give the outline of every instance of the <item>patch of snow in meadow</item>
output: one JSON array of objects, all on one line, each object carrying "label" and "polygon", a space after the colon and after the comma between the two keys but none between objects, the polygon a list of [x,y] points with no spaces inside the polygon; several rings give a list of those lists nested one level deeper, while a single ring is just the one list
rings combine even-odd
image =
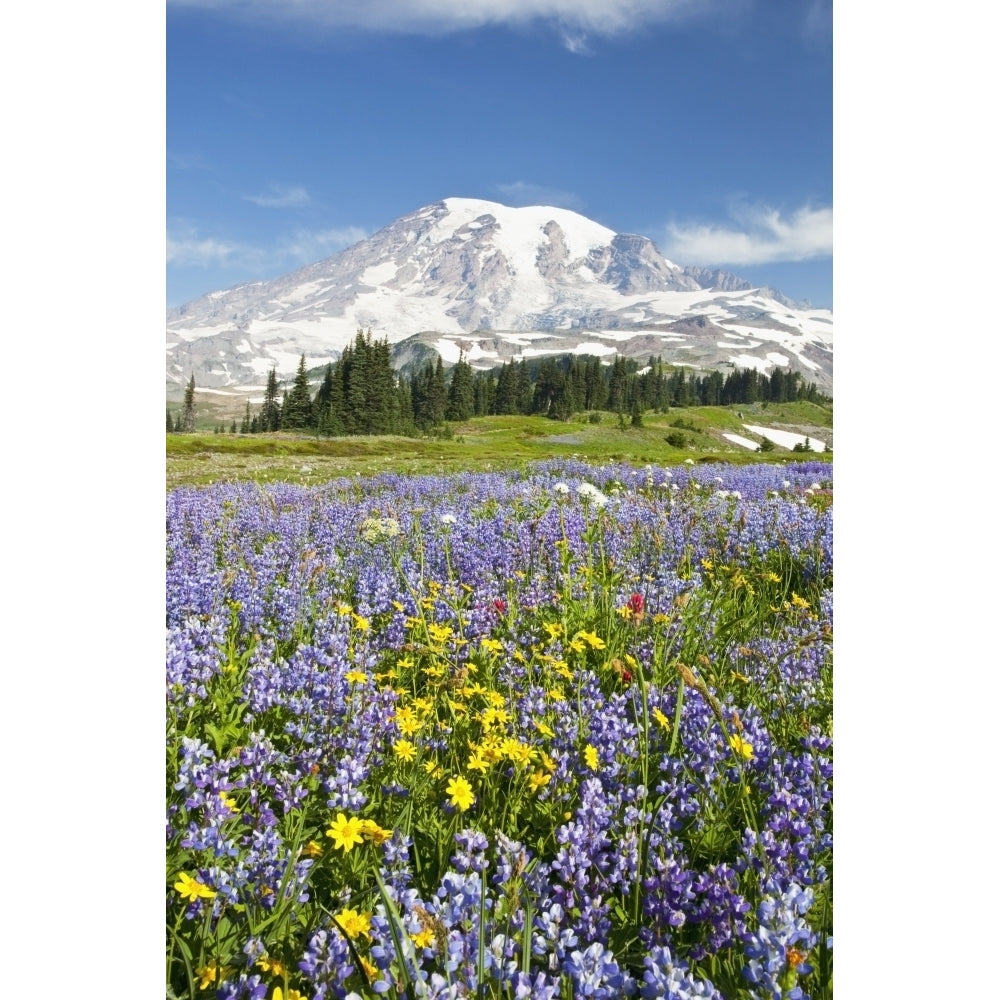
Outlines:
[{"label": "patch of snow in meadow", "polygon": [[[744,428],[751,432],[766,438],[783,447],[791,449],[796,445],[806,443],[807,437],[797,433],[753,425],[743,424]],[[808,438],[810,451],[822,452],[826,449],[824,442],[813,438]]]},{"label": "patch of snow in meadow", "polygon": [[728,441],[751,450],[755,451],[759,448],[759,443],[734,433],[723,433],[722,437]]}]

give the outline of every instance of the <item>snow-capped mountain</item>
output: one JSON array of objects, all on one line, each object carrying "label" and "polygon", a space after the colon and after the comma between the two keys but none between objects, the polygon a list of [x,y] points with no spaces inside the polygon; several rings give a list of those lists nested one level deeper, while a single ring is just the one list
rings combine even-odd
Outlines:
[{"label": "snow-capped mountain", "polygon": [[797,370],[825,391],[832,391],[832,312],[791,302],[772,289],[757,288],[727,272],[679,266],[663,257],[647,237],[617,233],[570,210],[548,207],[513,208],[476,199],[450,198],[410,213],[345,251],[282,277],[211,293],[167,312],[167,383],[184,384],[192,373],[201,387],[261,385],[273,366],[280,376],[292,376],[303,353],[310,367],[334,360],[362,328],[394,345],[411,339],[436,349],[449,364],[463,351],[473,367],[488,368],[508,359],[569,352],[601,356],[661,356],[665,362],[705,369],[735,367],[771,371],[776,365]]}]

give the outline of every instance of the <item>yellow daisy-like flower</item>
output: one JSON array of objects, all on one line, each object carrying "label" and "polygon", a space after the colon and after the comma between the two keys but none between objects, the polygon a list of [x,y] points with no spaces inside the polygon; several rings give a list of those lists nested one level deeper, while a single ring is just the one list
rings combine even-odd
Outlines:
[{"label": "yellow daisy-like flower", "polygon": [[422,728],[423,724],[416,716],[411,708],[407,706],[402,706],[396,709],[395,716],[395,721],[401,733],[406,736],[414,735]]},{"label": "yellow daisy-like flower", "polygon": [[256,965],[266,973],[270,973],[279,977],[284,975],[285,969],[283,963],[278,960],[269,958],[267,955],[263,955],[257,959]]},{"label": "yellow daisy-like flower", "polygon": [[575,638],[585,641],[591,648],[599,650],[606,648],[606,644],[604,640],[599,637],[595,632],[580,631]]},{"label": "yellow daisy-like flower", "polygon": [[364,632],[370,630],[370,620],[358,614],[352,614],[354,626],[358,631]]},{"label": "yellow daisy-like flower", "polygon": [[271,1000],[306,1000],[302,993],[296,989],[290,988],[287,994],[287,998],[283,993],[281,986],[276,986]]},{"label": "yellow daisy-like flower", "polygon": [[395,742],[393,746],[393,750],[396,757],[404,761],[411,761],[415,759],[416,753],[416,748],[413,743],[404,739],[402,739]]},{"label": "yellow daisy-like flower", "polygon": [[345,675],[345,679],[350,683],[364,683],[367,678],[364,672],[356,670],[350,670]]},{"label": "yellow daisy-like flower", "polygon": [[360,831],[365,838],[376,844],[381,844],[392,837],[392,831],[382,828],[376,823],[369,819],[364,819],[360,821]]},{"label": "yellow daisy-like flower", "polygon": [[510,720],[510,715],[506,709],[490,707],[481,712],[480,719],[486,728],[499,727],[505,726]]},{"label": "yellow daisy-like flower", "polygon": [[809,602],[794,592],[793,591],[791,603],[793,606],[808,609],[810,606]]},{"label": "yellow daisy-like flower", "polygon": [[235,798],[229,795],[225,792],[219,792],[219,798],[223,805],[230,811],[236,813],[239,811]]},{"label": "yellow daisy-like flower", "polygon": [[435,936],[433,930],[429,928],[422,928],[419,932],[410,935],[411,939],[417,947],[422,949],[432,946],[435,940]]},{"label": "yellow daisy-like flower", "polygon": [[476,800],[469,782],[462,776],[458,776],[449,780],[446,791],[450,798],[451,804],[463,812],[472,806]]},{"label": "yellow daisy-like flower", "polygon": [[544,721],[538,720],[533,720],[533,723],[536,729],[544,736],[551,738],[555,737],[554,731]]},{"label": "yellow daisy-like flower", "polygon": [[480,640],[480,648],[486,652],[491,653],[498,653],[502,651],[503,647],[502,643],[497,640],[489,638]]},{"label": "yellow daisy-like flower", "polygon": [[318,842],[311,840],[302,848],[302,853],[311,857],[316,857],[322,854],[323,848]]},{"label": "yellow daisy-like flower", "polygon": [[434,759],[430,759],[425,762],[424,766],[425,770],[430,776],[435,777],[443,773],[443,769]]},{"label": "yellow daisy-like flower", "polygon": [[362,821],[356,817],[347,818],[341,811],[337,816],[330,828],[326,831],[326,835],[334,840],[334,848],[343,850],[346,854],[352,849],[354,845],[363,843],[362,830]]},{"label": "yellow daisy-like flower", "polygon": [[552,775],[548,774],[541,770],[532,773],[529,777],[529,788],[532,793],[538,792],[538,790],[551,782]]},{"label": "yellow daisy-like flower", "polygon": [[185,873],[181,873],[178,880],[174,885],[175,890],[180,893],[182,897],[192,902],[200,898],[211,899],[217,895],[215,891],[209,888],[197,880],[189,876]]},{"label": "yellow daisy-like flower", "polygon": [[224,967],[220,968],[213,961],[208,964],[195,969],[195,973],[199,980],[198,987],[200,990],[204,990],[224,976],[228,970]]},{"label": "yellow daisy-like flower", "polygon": [[729,738],[730,745],[737,755],[741,756],[745,759],[749,760],[754,757],[752,744],[735,734]]},{"label": "yellow daisy-like flower", "polygon": [[599,762],[598,753],[597,749],[592,744],[586,744],[583,754],[586,765],[592,770],[597,770]]},{"label": "yellow daisy-like flower", "polygon": [[653,708],[652,714],[657,723],[667,731],[669,731],[671,727],[670,719],[658,708]]},{"label": "yellow daisy-like flower", "polygon": [[361,913],[350,908],[345,908],[335,915],[335,920],[349,938],[353,939],[361,936],[370,937],[371,913]]},{"label": "yellow daisy-like flower", "polygon": [[474,752],[470,757],[466,765],[468,770],[477,770],[484,772],[488,770],[490,763],[478,752]]}]

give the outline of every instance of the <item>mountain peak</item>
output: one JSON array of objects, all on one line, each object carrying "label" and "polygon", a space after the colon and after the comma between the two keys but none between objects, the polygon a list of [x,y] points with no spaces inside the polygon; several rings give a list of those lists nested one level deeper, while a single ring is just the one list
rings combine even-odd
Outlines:
[{"label": "mountain peak", "polygon": [[[510,354],[557,353],[573,350],[595,354],[630,353],[633,349],[697,367],[794,365],[822,385],[832,384],[832,320],[798,313],[789,302],[721,273],[684,269],[663,257],[647,237],[616,232],[571,210],[549,206],[512,207],[480,199],[449,197],[402,217],[348,249],[283,277],[212,293],[167,313],[168,381],[185,382],[193,370],[200,386],[261,385],[272,366],[282,375],[292,375],[303,353],[311,366],[334,360],[362,328],[393,344],[418,335],[449,360],[461,341],[470,360],[484,367]],[[672,323],[701,314],[709,325],[670,329]]]}]

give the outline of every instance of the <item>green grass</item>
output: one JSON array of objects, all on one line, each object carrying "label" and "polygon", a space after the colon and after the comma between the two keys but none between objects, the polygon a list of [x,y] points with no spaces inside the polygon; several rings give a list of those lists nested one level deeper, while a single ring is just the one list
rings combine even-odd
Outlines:
[{"label": "green grass", "polygon": [[[287,433],[261,435],[213,434],[210,427],[191,434],[166,434],[166,487],[236,480],[291,481],[312,485],[342,476],[367,475],[388,471],[425,474],[521,467],[546,458],[575,456],[594,461],[621,461],[637,464],[678,464],[685,460],[747,463],[821,457],[796,454],[777,446],[769,453],[752,452],[724,440],[725,431],[749,436],[742,423],[791,427],[819,438],[832,427],[832,409],[806,403],[731,406],[727,407],[696,407],[644,414],[642,428],[620,427],[617,416],[603,412],[597,425],[580,416],[564,423],[537,416],[486,416],[451,425],[451,439],[390,436],[325,438]],[[685,436],[684,448],[668,445],[666,435],[678,432]]]}]

